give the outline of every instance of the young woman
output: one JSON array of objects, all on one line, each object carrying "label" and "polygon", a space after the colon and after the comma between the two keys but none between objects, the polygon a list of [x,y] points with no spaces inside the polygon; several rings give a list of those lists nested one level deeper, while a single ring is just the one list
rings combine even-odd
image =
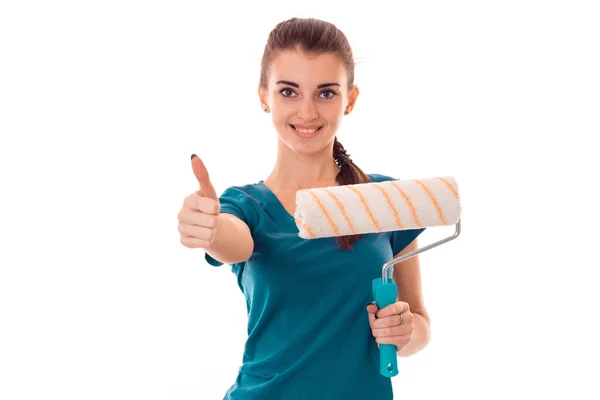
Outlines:
[{"label": "young woman", "polygon": [[187,197],[179,214],[179,230],[184,247],[205,249],[206,259],[213,266],[229,264],[246,299],[248,314],[248,335],[241,367],[235,383],[228,389],[225,399],[261,400],[310,399],[353,399],[380,400],[393,398],[391,380],[379,374],[379,344],[395,344],[400,356],[409,356],[424,348],[429,341],[429,319],[422,297],[419,260],[416,256],[394,267],[394,280],[398,286],[398,302],[379,310],[373,303],[371,281],[381,275],[382,265],[399,254],[416,248],[416,238],[423,230],[414,230],[310,240],[299,239],[294,217],[296,191],[300,189],[392,180],[390,176],[365,173],[354,164],[336,137],[343,118],[354,110],[359,91],[354,82],[354,64],[352,52],[345,35],[332,24],[320,20],[294,18],[278,24],[270,34],[264,51],[258,94],[264,112],[271,114],[278,141],[276,162],[269,176],[255,183],[226,189],[219,197],[200,158],[192,155],[192,166],[201,190]]}]

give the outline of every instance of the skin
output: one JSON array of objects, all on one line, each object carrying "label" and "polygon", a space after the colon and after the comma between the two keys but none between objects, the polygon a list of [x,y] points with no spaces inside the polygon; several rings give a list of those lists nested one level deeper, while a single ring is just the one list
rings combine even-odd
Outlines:
[{"label": "skin", "polygon": [[[258,88],[260,102],[270,114],[278,137],[278,151],[275,165],[270,175],[263,182],[276,193],[284,195],[305,188],[336,185],[335,178],[339,170],[332,159],[333,140],[341,124],[345,111],[350,112],[354,106],[359,93],[358,86],[348,87],[346,73],[340,58],[330,54],[324,54],[316,56],[308,55],[295,51],[288,51],[277,56],[272,62],[269,75],[268,88]],[[299,138],[289,124],[297,126],[323,126],[316,137],[308,139]],[[319,89],[318,85],[332,83],[337,85]],[[295,83],[298,87],[277,82],[284,81]]]},{"label": "skin", "polygon": [[[274,59],[270,69],[268,87],[259,87],[258,92],[261,105],[271,116],[278,138],[278,152],[275,165],[270,175],[264,180],[264,184],[276,195],[289,214],[294,215],[296,191],[300,189],[338,185],[335,180],[338,170],[332,158],[333,141],[345,115],[349,114],[355,106],[359,91],[357,86],[348,87],[346,72],[343,64],[337,56],[331,54],[311,55],[296,51],[288,51],[280,54]],[[419,258],[416,256],[395,266],[393,277],[398,286],[398,301],[380,310],[373,304],[367,307],[372,332],[378,344],[393,344],[397,346],[399,356],[409,356],[423,349],[430,341],[430,319],[424,304],[422,292]],[[289,124],[299,127],[322,127],[317,135],[308,139],[298,137]],[[415,241],[396,256],[416,249],[418,245]],[[332,82],[337,85],[319,88],[318,86]],[[403,321],[400,325],[400,314]]]}]

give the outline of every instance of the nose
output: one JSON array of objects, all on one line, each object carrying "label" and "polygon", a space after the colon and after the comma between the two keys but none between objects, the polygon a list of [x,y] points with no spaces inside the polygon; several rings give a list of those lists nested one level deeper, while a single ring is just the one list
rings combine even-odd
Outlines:
[{"label": "nose", "polygon": [[298,116],[304,120],[308,121],[316,119],[318,116],[318,112],[317,107],[313,104],[313,100],[309,98],[305,100],[304,100],[300,106],[300,108],[298,112]]}]

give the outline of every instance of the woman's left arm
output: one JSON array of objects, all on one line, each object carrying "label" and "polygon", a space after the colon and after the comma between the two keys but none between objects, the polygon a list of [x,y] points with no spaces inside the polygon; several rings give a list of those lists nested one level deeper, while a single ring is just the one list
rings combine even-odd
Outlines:
[{"label": "woman's left arm", "polygon": [[[415,256],[394,266],[393,279],[398,289],[397,301],[379,310],[374,302],[366,307],[369,314],[369,322],[374,336],[378,344],[395,344],[398,350],[397,355],[401,357],[406,357],[414,354],[426,347],[430,340],[430,320],[424,304],[422,292],[419,257]],[[416,250],[418,245],[416,239],[411,244],[393,258]]]},{"label": "woman's left arm", "polygon": [[[397,352],[398,356],[404,357],[412,355],[425,348],[430,341],[430,319],[425,306],[423,298],[419,256],[417,255],[394,266],[393,279],[398,288],[398,296],[397,301],[401,303],[405,303],[402,313],[406,315],[412,314],[412,322],[413,328],[410,342],[404,346]],[[394,258],[415,250],[419,247],[416,239]]]}]

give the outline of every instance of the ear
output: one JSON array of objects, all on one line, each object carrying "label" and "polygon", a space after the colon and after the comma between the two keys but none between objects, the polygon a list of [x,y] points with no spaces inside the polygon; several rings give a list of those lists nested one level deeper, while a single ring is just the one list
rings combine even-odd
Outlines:
[{"label": "ear", "polygon": [[259,84],[258,89],[258,93],[261,109],[262,107],[264,111],[264,109],[266,106],[268,110],[268,103],[267,101],[268,97],[266,92]]},{"label": "ear", "polygon": [[346,107],[346,113],[350,113],[354,107],[357,99],[360,92],[358,86],[354,85],[352,89],[348,94],[348,103]]}]

